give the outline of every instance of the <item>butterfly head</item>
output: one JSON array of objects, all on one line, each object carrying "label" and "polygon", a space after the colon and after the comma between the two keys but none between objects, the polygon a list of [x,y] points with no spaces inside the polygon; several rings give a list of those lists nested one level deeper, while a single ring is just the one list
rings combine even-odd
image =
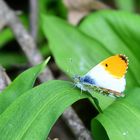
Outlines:
[{"label": "butterfly head", "polygon": [[75,75],[74,77],[73,75],[73,79],[75,84],[80,82],[80,78],[82,78],[78,75]]},{"label": "butterfly head", "polygon": [[100,65],[110,74],[114,77],[116,78],[120,78],[124,77],[125,73],[126,74],[128,66],[128,59],[125,55],[119,54],[117,55],[115,55],[108,58],[103,61],[98,65]]}]

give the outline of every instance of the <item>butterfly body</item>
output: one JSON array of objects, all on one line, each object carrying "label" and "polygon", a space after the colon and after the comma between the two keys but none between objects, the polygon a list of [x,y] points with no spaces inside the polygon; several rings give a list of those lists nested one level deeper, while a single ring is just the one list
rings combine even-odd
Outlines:
[{"label": "butterfly body", "polygon": [[106,59],[105,60],[98,64],[94,67],[87,73],[83,76],[77,76],[74,78],[75,86],[76,86],[82,90],[85,91],[91,92],[93,88],[97,87],[99,89],[104,92],[104,91],[109,93],[107,94],[113,94],[116,96],[123,96],[123,92],[125,89],[126,83],[125,74],[127,69],[128,63],[128,62],[127,58],[123,55],[117,55],[110,57]]}]

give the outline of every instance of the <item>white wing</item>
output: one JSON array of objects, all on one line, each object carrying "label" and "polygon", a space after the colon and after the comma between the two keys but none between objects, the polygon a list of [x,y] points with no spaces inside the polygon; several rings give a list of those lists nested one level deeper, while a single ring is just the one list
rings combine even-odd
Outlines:
[{"label": "white wing", "polygon": [[89,76],[91,78],[95,81],[95,85],[99,86],[100,87],[106,88],[114,91],[120,92],[120,93],[124,91],[125,89],[126,81],[124,77],[123,78],[119,78],[119,79],[114,77],[105,70],[104,67],[103,67],[99,64],[97,65],[88,72],[85,76]]}]

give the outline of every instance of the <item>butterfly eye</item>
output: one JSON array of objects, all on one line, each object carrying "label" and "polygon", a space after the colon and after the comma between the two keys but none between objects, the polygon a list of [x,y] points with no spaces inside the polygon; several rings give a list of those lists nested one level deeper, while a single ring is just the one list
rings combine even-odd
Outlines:
[{"label": "butterfly eye", "polygon": [[108,67],[108,64],[105,64],[106,67]]}]

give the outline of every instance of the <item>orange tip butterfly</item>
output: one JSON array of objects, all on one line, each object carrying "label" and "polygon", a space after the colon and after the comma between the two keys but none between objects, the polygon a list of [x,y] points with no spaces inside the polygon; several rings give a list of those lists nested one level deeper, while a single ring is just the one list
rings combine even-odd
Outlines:
[{"label": "orange tip butterfly", "polygon": [[81,89],[81,90],[90,92],[94,90],[97,90],[106,95],[114,96],[115,97],[124,97],[123,91],[125,90],[126,82],[125,75],[127,71],[128,65],[128,59],[125,55],[119,54],[110,57],[104,60],[91,69],[90,71],[83,76],[75,76],[74,79],[75,86]]}]

